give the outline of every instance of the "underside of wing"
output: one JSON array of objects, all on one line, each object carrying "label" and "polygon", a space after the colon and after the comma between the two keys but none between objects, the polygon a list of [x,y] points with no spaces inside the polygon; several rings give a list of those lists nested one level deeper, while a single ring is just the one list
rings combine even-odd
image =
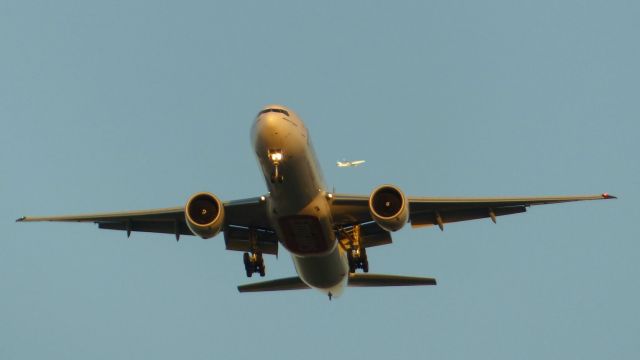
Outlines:
[{"label": "underside of wing", "polygon": [[[57,216],[33,217],[23,217],[16,220],[20,222],[39,222],[43,221],[60,222],[88,222],[97,224],[100,229],[120,230],[126,231],[128,236],[133,232],[146,232],[172,234],[178,239],[182,235],[195,235],[189,228],[185,215],[185,206],[137,211],[130,211]],[[254,247],[266,254],[277,254],[277,247],[278,241],[266,215],[266,208],[264,198],[252,198],[232,201],[224,203],[224,223],[223,229],[227,250],[248,251],[254,242]]]},{"label": "underside of wing", "polygon": [[[514,214],[525,212],[529,206],[591,200],[614,199],[615,197],[605,193],[597,195],[567,196],[515,197],[411,197],[407,199],[409,206],[409,222],[415,227],[436,225],[443,229],[444,224],[449,223],[484,218],[490,218],[495,222],[498,216]],[[369,223],[373,221],[369,208],[369,196],[354,195],[332,194],[332,215],[337,226],[348,226]]]},{"label": "underside of wing", "polygon": [[410,218],[411,226],[415,227],[436,225],[443,229],[444,224],[448,223],[485,218],[489,218],[496,223],[496,217],[501,216],[526,212],[527,207],[539,205],[591,200],[598,200],[616,198],[607,194],[599,195],[563,196],[521,197],[508,197],[446,198],[436,197],[432,198],[422,197],[409,198]]}]

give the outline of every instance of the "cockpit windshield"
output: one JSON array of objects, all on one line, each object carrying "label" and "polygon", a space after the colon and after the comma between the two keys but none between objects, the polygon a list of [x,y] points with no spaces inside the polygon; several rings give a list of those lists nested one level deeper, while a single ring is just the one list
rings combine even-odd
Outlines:
[{"label": "cockpit windshield", "polygon": [[258,116],[259,116],[266,113],[272,112],[284,114],[284,115],[289,116],[289,112],[285,110],[281,109],[273,108],[269,108],[259,112]]}]

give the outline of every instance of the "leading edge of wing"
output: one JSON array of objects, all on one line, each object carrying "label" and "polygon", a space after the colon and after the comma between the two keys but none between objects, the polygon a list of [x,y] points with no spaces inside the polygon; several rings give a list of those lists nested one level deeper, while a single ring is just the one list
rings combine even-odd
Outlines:
[{"label": "leading edge of wing", "polygon": [[408,197],[409,203],[415,203],[439,205],[461,205],[466,204],[479,206],[484,205],[498,206],[521,205],[529,206],[558,203],[567,202],[595,200],[617,199],[618,198],[607,193],[592,195],[556,196],[542,196],[520,197]]},{"label": "leading edge of wing", "polygon": [[513,203],[533,203],[546,204],[560,202],[592,200],[596,200],[617,199],[617,197],[609,194],[610,193],[601,193],[603,194],[591,195],[580,195],[558,196],[531,196],[511,197],[507,196],[485,197],[409,197],[408,200],[411,201],[430,202],[437,203],[457,203],[455,202],[468,203],[498,202]]},{"label": "leading edge of wing", "polygon": [[[535,196],[513,197],[418,197],[412,196],[407,198],[410,203],[415,202],[441,204],[454,204],[471,203],[480,204],[484,203],[527,204],[533,205],[566,202],[592,200],[617,199],[617,197],[605,192],[601,194],[593,195],[552,196]],[[364,195],[340,194],[332,194],[333,202],[336,205],[360,205],[364,201],[368,201],[370,196]]]},{"label": "leading edge of wing", "polygon": [[36,222],[45,221],[68,222],[84,222],[107,221],[115,221],[127,219],[132,217],[141,218],[147,217],[152,218],[159,216],[183,216],[184,212],[184,206],[175,207],[145,210],[115,212],[93,213],[73,215],[53,216],[24,216],[16,220],[16,222]]},{"label": "leading edge of wing", "polygon": [[[24,216],[16,219],[16,222],[36,222],[45,221],[68,222],[85,222],[108,221],[118,221],[133,218],[142,220],[146,219],[150,220],[160,218],[184,218],[184,206],[177,206],[175,207],[129,211],[107,212],[54,216]],[[230,212],[230,218],[246,216],[255,208],[263,205],[263,197],[249,198],[229,201],[224,203],[225,211]],[[236,221],[231,221],[230,225],[245,225],[243,224],[237,224]],[[264,215],[261,213],[253,216]]]}]

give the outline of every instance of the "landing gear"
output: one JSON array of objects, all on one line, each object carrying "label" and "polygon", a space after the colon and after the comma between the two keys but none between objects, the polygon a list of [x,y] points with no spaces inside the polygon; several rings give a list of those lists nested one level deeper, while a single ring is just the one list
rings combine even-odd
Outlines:
[{"label": "landing gear", "polygon": [[263,257],[261,252],[255,252],[249,253],[245,252],[243,256],[243,260],[247,277],[251,277],[255,272],[259,273],[261,277],[264,277],[266,273],[265,271],[266,269],[264,263]]},{"label": "landing gear", "polygon": [[360,225],[356,225],[348,231],[346,230],[339,230],[339,235],[341,239],[340,243],[345,251],[346,251],[348,260],[350,273],[355,273],[357,269],[361,269],[367,274],[369,270],[369,265],[365,248],[360,240]]},{"label": "landing gear", "polygon": [[283,183],[284,177],[279,171],[279,166],[284,157],[281,149],[269,149],[268,152],[268,158],[272,163],[274,167],[273,173],[271,174],[270,179],[271,183]]},{"label": "landing gear", "polygon": [[270,178],[271,183],[283,183],[284,177],[283,175],[279,173],[279,170],[278,165],[274,165],[274,171]]},{"label": "landing gear", "polygon": [[362,269],[364,273],[368,273],[369,267],[367,256],[365,248],[356,249],[358,248],[354,248],[347,252],[349,264],[350,273],[355,273],[357,269]]}]

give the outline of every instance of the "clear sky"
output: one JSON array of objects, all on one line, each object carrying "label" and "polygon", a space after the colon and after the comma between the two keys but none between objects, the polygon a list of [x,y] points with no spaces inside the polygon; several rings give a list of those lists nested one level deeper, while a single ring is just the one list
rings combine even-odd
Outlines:
[{"label": "clear sky", "polygon": [[[636,1],[481,1],[347,2],[179,1],[8,1],[0,2],[0,359],[248,359],[323,358],[382,359],[636,359],[640,358],[639,205],[640,4]],[[18,216],[142,209],[181,205],[194,191],[211,191],[224,200],[260,195],[266,191],[249,143],[249,127],[259,109],[267,103],[282,103],[300,114],[309,128],[328,184],[339,192],[368,193],[380,183],[395,183],[410,195],[439,196],[535,195],[613,193],[619,200],[538,207],[520,215],[448,225],[442,233],[436,228],[398,231],[392,245],[369,250],[371,272],[437,277],[438,287],[350,289],[332,303],[321,293],[309,291],[240,295],[235,286],[246,282],[241,253],[225,251],[222,236],[206,241],[190,236],[176,243],[172,236],[107,231],[90,224],[17,224]],[[279,259],[266,257],[268,279],[294,275],[291,260],[283,250]],[[336,169],[335,160],[366,158],[364,167]]]}]

